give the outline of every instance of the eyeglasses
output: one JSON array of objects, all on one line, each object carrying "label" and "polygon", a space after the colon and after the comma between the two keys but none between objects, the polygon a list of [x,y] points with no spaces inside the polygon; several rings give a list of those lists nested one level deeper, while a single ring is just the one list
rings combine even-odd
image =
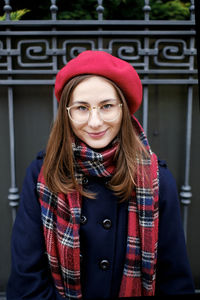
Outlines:
[{"label": "eyeglasses", "polygon": [[91,107],[91,106],[84,104],[75,104],[69,107],[66,107],[70,119],[74,122],[82,124],[82,123],[86,123],[89,119],[91,112],[93,109],[97,109],[98,112],[102,120],[103,120],[107,122],[112,122],[116,120],[119,117],[122,105],[122,103],[116,103],[108,102],[108,103],[100,105],[101,106],[95,106]]}]

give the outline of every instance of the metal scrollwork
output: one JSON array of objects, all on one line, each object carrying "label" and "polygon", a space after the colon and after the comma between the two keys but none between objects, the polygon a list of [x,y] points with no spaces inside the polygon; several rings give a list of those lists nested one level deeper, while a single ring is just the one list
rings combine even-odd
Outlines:
[{"label": "metal scrollwork", "polygon": [[[23,40],[18,43],[18,50],[21,54],[24,50],[26,55],[26,56],[19,55],[17,59],[19,66],[24,67],[50,67],[52,66],[52,62],[44,62],[40,63],[34,61],[43,61],[46,60],[52,55],[52,51],[50,50],[48,41],[44,40]],[[28,59],[29,61],[33,61],[35,62],[23,62],[22,59]],[[27,47],[28,48],[24,49],[26,45]]]},{"label": "metal scrollwork", "polygon": [[[0,61],[3,60],[3,56],[4,57],[8,54],[5,52],[8,52],[4,49],[3,48],[3,43],[4,42],[0,41]],[[3,67],[7,67],[7,62],[0,62],[0,66]]]},{"label": "metal scrollwork", "polygon": [[[75,58],[77,55],[86,50],[95,50],[95,45],[94,41],[88,40],[68,40],[63,43],[62,51],[63,49],[63,61],[64,65],[68,63],[67,53],[69,53],[69,59]],[[82,47],[81,45],[82,43]],[[86,46],[87,45],[89,46]]]},{"label": "metal scrollwork", "polygon": [[73,59],[74,58],[79,54],[87,50],[87,48],[79,46],[80,47],[72,47],[70,50],[70,57]]},{"label": "metal scrollwork", "polygon": [[[136,50],[135,47],[131,46],[123,46],[119,48],[117,52],[118,53],[118,57],[125,60],[138,60],[140,56],[137,54],[136,54]],[[136,55],[131,56],[128,56],[128,57],[124,55],[123,56],[123,52],[125,54],[134,54]]]},{"label": "metal scrollwork", "polygon": [[142,54],[142,50],[141,41],[136,39],[130,39],[126,40],[120,39],[114,39],[116,40],[111,40],[109,43],[109,49],[112,49],[113,54],[115,52],[116,52],[118,57],[131,63],[134,62],[134,66],[138,66],[143,67],[144,65],[144,63],[140,61],[142,57],[141,52]]},{"label": "metal scrollwork", "polygon": [[174,67],[189,67],[189,62],[185,62],[186,58],[186,56],[190,55],[190,51],[187,47],[186,41],[178,39],[158,39],[155,43],[155,48],[160,49],[158,55],[154,57],[154,62],[156,66],[164,66],[176,68]]}]

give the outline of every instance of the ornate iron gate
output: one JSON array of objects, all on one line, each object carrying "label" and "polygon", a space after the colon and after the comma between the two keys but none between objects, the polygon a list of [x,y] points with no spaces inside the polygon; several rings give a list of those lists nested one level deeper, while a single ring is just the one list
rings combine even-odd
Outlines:
[{"label": "ornate iron gate", "polygon": [[5,0],[4,10],[6,14],[6,20],[0,23],[0,86],[7,88],[10,152],[10,185],[8,195],[9,204],[12,214],[12,220],[14,221],[18,204],[20,199],[16,176],[15,135],[14,110],[15,95],[14,91],[15,87],[34,86],[52,86],[52,110],[54,119],[57,111],[57,105],[53,90],[55,75],[61,67],[83,50],[89,49],[106,51],[127,61],[135,67],[139,74],[143,84],[143,96],[142,118],[144,130],[148,133],[148,125],[150,92],[151,86],[183,86],[187,91],[186,97],[187,101],[185,128],[185,145],[184,178],[180,192],[180,197],[183,210],[183,221],[186,238],[188,223],[188,208],[191,203],[192,191],[190,184],[190,168],[193,107],[193,94],[194,88],[198,83],[197,79],[195,37],[194,4],[194,0],[191,0],[190,12],[191,12],[190,20],[184,21],[153,21],[149,19],[150,9],[149,0],[144,0],[144,20],[133,21],[119,20],[103,20],[103,1],[99,0],[97,6],[98,20],[84,21],[71,21],[57,20],[57,8],[55,0],[51,0],[51,20],[39,21],[10,21],[10,15],[11,9],[10,2]]}]

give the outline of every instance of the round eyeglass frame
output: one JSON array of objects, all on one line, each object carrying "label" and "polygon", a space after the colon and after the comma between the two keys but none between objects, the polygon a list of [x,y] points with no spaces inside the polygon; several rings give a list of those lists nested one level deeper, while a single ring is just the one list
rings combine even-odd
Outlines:
[{"label": "round eyeglass frame", "polygon": [[[88,119],[86,121],[82,122],[72,119],[71,115],[70,114],[70,109],[74,106],[76,105],[73,105],[68,107],[66,105],[66,109],[68,113],[68,115],[72,122],[76,123],[81,124],[87,123],[89,119],[91,111],[94,109],[100,110],[99,109],[101,108],[98,106],[89,107],[89,112]],[[119,116],[120,112],[114,119],[110,120],[104,120],[104,118],[102,116],[100,111],[99,110],[99,115],[104,122],[112,122],[116,120]],[[121,108],[123,104],[122,103],[118,103],[120,104],[116,104]]]}]

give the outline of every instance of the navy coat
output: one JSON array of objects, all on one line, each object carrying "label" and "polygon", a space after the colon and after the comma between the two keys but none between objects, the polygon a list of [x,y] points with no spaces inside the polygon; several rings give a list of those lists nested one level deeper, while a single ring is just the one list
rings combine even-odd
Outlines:
[{"label": "navy coat", "polygon": [[[83,299],[108,299],[117,298],[121,281],[125,255],[126,245],[127,219],[127,202],[119,204],[116,200],[116,196],[107,188],[105,179],[95,178],[84,178],[83,184],[92,192],[98,193],[96,199],[83,199],[80,230],[81,252],[81,280]],[[48,265],[42,228],[41,211],[37,196],[36,186],[37,180],[43,161],[43,153],[40,153],[27,170],[18,211],[12,234],[12,265],[11,272],[7,287],[7,300],[34,299],[59,300],[63,299],[56,291]],[[159,197],[159,233],[156,290],[156,295],[171,295],[194,294],[194,287],[187,255],[181,220],[176,184],[164,161],[159,161],[159,180],[160,184]]]}]

